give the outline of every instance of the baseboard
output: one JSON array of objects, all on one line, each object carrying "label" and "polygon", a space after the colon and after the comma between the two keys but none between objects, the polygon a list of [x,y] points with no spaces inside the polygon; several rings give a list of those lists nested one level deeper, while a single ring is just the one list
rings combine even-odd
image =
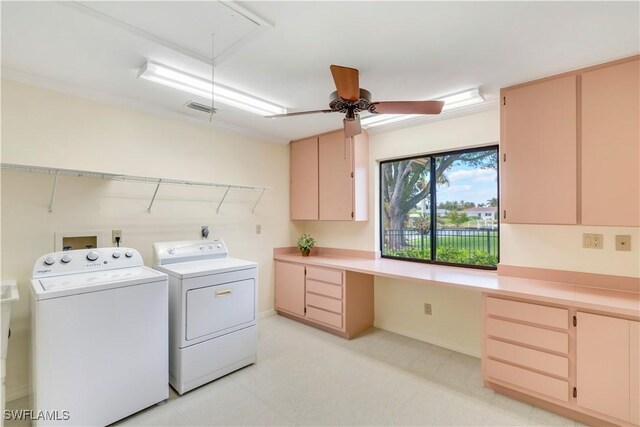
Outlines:
[{"label": "baseboard", "polygon": [[28,384],[24,384],[16,387],[12,387],[11,389],[6,389],[6,403],[11,402],[29,396],[30,392],[30,388]]},{"label": "baseboard", "polygon": [[475,349],[464,348],[450,342],[434,337],[427,337],[418,335],[410,331],[388,327],[374,322],[374,326],[379,329],[398,334],[410,338],[440,347],[477,358],[481,358],[481,348]]},{"label": "baseboard", "polygon": [[258,319],[259,319],[275,315],[276,313],[275,309],[270,309],[258,313]]}]

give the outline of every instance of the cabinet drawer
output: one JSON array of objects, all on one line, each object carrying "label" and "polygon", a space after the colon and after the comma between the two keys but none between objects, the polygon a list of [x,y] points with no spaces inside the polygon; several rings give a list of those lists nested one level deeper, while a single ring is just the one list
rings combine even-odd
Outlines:
[{"label": "cabinet drawer", "polygon": [[315,267],[307,266],[307,278],[317,280],[324,282],[331,283],[338,285],[342,285],[342,277],[343,275],[341,271]]},{"label": "cabinet drawer", "polygon": [[338,285],[315,281],[315,280],[307,278],[306,283],[306,288],[307,292],[311,292],[325,296],[342,300],[342,287]]},{"label": "cabinet drawer", "polygon": [[538,324],[544,326],[559,328],[567,330],[569,325],[568,314],[568,310],[566,309],[545,306],[536,304],[520,302],[490,297],[487,297],[486,302],[487,315],[497,316]]},{"label": "cabinet drawer", "polygon": [[569,398],[569,387],[568,382],[531,371],[493,360],[488,359],[485,366],[487,376],[520,387],[527,389],[564,402],[568,402]]},{"label": "cabinet drawer", "polygon": [[519,324],[497,319],[487,318],[485,323],[487,335],[493,337],[500,338],[528,345],[562,353],[568,353],[568,334],[563,332],[552,331],[532,326]]},{"label": "cabinet drawer", "polygon": [[569,363],[567,357],[560,356],[547,353],[492,339],[488,339],[486,343],[486,350],[487,356],[499,359],[547,373],[563,377],[568,378],[569,374]]},{"label": "cabinet drawer", "polygon": [[308,307],[310,306],[319,308],[337,313],[342,313],[342,301],[318,295],[307,293],[306,298],[306,303]]},{"label": "cabinet drawer", "polygon": [[306,317],[311,320],[316,321],[338,328],[342,328],[342,315],[329,312],[311,307],[307,307]]}]

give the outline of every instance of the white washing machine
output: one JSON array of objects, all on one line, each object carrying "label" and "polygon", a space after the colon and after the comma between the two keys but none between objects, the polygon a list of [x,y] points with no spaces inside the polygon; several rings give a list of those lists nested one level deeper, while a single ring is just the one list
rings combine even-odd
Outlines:
[{"label": "white washing machine", "polygon": [[207,240],[154,243],[154,268],[169,274],[169,382],[177,392],[181,394],[255,362],[257,353],[257,263],[229,257],[224,241],[220,240]]},{"label": "white washing machine", "polygon": [[136,250],[127,248],[98,248],[53,253],[40,257],[35,264],[31,284],[32,328],[32,359],[33,411],[34,425],[105,426],[168,398],[168,282],[165,274],[143,266],[143,259]]}]

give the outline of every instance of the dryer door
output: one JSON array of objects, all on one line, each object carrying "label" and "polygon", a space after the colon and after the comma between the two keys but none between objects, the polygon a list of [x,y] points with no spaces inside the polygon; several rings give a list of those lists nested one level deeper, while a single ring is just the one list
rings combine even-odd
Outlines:
[{"label": "dryer door", "polygon": [[214,334],[218,335],[236,330],[249,325],[255,321],[255,279],[243,280],[188,290],[186,294],[186,340],[190,341],[208,335]]}]

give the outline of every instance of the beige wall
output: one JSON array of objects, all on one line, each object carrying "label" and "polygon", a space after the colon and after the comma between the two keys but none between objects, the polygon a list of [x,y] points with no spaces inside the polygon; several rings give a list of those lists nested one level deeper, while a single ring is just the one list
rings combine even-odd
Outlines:
[{"label": "beige wall", "polygon": [[[370,202],[371,221],[364,223],[332,222],[296,222],[296,232],[309,232],[316,238],[320,246],[373,250],[379,250],[378,227],[379,222],[378,163],[381,160],[468,147],[495,144],[499,141],[499,109],[496,109],[370,136],[370,193],[373,197]],[[561,226],[501,225],[501,260],[503,264],[640,277],[640,265],[638,228]],[[375,324],[379,327],[476,356],[480,356],[481,320],[481,306],[480,295],[473,291],[427,286],[405,281],[375,278]],[[582,249],[581,237],[582,232],[596,232],[604,234],[604,250]],[[632,252],[616,252],[613,245],[615,234],[632,234]],[[433,303],[433,316],[424,316],[423,302]]]},{"label": "beige wall", "polygon": [[[2,172],[1,219],[1,278],[18,280],[21,299],[11,321],[12,333],[7,364],[7,395],[10,400],[26,393],[28,382],[28,310],[29,280],[34,259],[54,249],[54,233],[62,231],[97,231],[103,233],[109,245],[112,229],[123,229],[123,244],[140,250],[148,266],[152,262],[152,242],[199,238],[200,225],[209,225],[212,236],[224,237],[232,255],[259,262],[259,312],[273,310],[272,247],[291,245],[293,228],[288,219],[289,154],[287,146],[269,143],[204,126],[195,125],[140,112],[114,107],[80,98],[6,81],[2,82],[2,161],[6,162],[119,173],[273,187],[263,197],[254,215],[249,212],[258,194],[253,192],[230,192],[218,215],[214,210],[222,195],[220,190],[162,186],[151,214],[145,212],[156,186],[63,176],[59,179],[53,214],[47,213],[52,181],[50,176]],[[262,234],[256,235],[256,225],[261,225]]]},{"label": "beige wall", "polygon": [[[84,230],[99,231],[109,238],[111,228],[123,229],[123,243],[141,250],[148,266],[151,261],[151,244],[155,241],[198,238],[200,225],[210,225],[213,236],[223,236],[234,255],[260,262],[259,311],[272,310],[273,292],[271,251],[274,246],[289,246],[300,232],[311,232],[321,246],[368,250],[378,250],[378,160],[495,143],[499,140],[499,114],[497,109],[370,136],[370,204],[371,220],[365,223],[288,221],[288,148],[218,130],[115,107],[15,83],[2,82],[2,162],[8,162],[206,181],[214,181],[274,187],[262,200],[255,215],[250,214],[254,194],[237,193],[230,195],[218,215],[214,212],[221,192],[179,187],[162,187],[152,214],[146,212],[154,186],[65,177],[60,179],[53,214],[47,214],[52,179],[48,176],[2,173],[1,279],[17,279],[22,297],[12,320],[13,333],[8,358],[7,390],[9,399],[25,394],[28,381],[28,281],[35,258],[54,249],[54,232]],[[502,225],[501,259],[506,264],[634,276],[640,276],[638,228]],[[376,326],[476,356],[480,354],[481,305],[478,292],[421,285],[405,281],[376,278]],[[581,232],[597,230],[605,235],[605,248],[600,251],[581,248]],[[614,234],[632,234],[632,252],[614,252],[612,244]],[[423,314],[423,302],[433,303],[433,316]],[[255,235],[255,225],[262,225],[262,234]]]}]

